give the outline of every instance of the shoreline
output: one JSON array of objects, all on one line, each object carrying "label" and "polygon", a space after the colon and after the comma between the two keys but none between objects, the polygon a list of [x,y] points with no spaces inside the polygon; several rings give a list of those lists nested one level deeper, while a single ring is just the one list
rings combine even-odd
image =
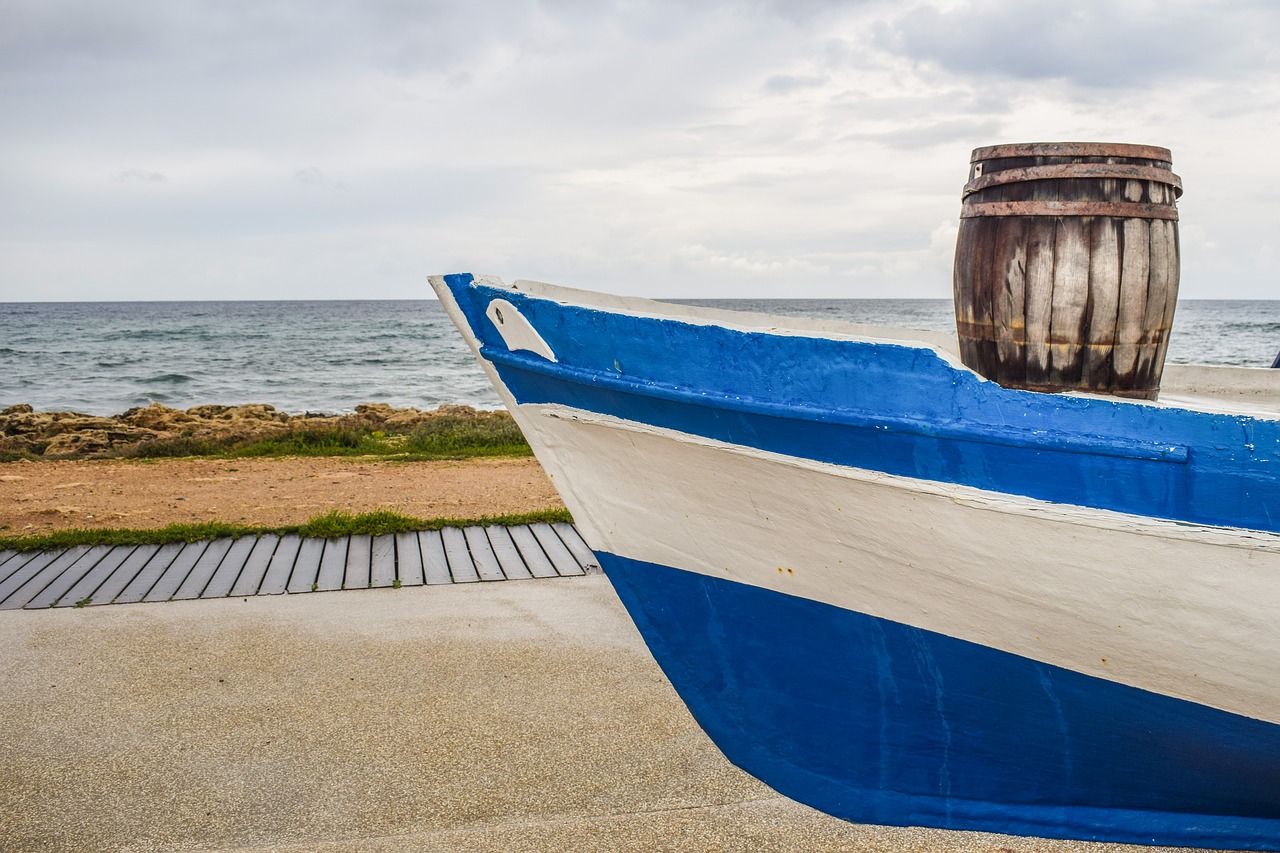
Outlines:
[{"label": "shoreline", "polygon": [[0,410],[0,462],[39,458],[46,459],[207,455],[235,449],[252,442],[300,434],[329,434],[405,436],[447,428],[483,438],[486,433],[518,433],[505,409],[486,411],[458,405],[442,405],[433,410],[395,408],[385,403],[362,403],[355,406],[353,413],[332,415],[312,412],[297,415],[278,410],[272,404],[252,403],[232,406],[207,404],[178,409],[155,403],[106,417],[71,411],[36,411],[31,404],[19,403]]}]

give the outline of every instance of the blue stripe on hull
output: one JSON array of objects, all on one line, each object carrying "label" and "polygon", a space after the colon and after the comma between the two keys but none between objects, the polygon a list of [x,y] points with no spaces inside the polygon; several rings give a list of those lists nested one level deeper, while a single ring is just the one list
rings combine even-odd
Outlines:
[{"label": "blue stripe on hull", "polygon": [[[1188,522],[1280,532],[1280,515],[1272,511],[1279,498],[1280,423],[1241,416],[1219,415],[1111,401],[1006,390],[950,365],[926,348],[752,332],[588,309],[472,283],[469,274],[445,277],[483,348],[518,403],[557,403],[744,446],[836,464],[1058,502]],[[510,353],[483,310],[496,297],[513,302],[557,353],[554,364],[525,352]]]},{"label": "blue stripe on hull", "polygon": [[924,630],[737,583],[598,552],[602,565],[655,657],[702,727],[734,763],[794,799],[850,821],[988,831],[1033,836],[1259,850],[1280,850],[1280,726],[1084,675]]}]

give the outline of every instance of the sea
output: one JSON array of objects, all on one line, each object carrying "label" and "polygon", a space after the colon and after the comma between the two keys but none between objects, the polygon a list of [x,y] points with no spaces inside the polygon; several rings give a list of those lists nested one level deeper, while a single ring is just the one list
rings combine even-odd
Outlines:
[{"label": "sea", "polygon": [[[287,413],[343,413],[366,401],[427,410],[446,403],[489,409],[502,405],[437,301],[361,301],[261,301],[0,303],[0,408],[24,402],[40,410],[110,415],[155,402],[180,409],[203,404],[268,403]],[[1270,367],[1280,348],[1280,301],[1186,300],[1179,303],[1169,349],[1168,361]],[[681,300],[683,304],[954,332],[952,301],[878,299],[772,300]]]}]

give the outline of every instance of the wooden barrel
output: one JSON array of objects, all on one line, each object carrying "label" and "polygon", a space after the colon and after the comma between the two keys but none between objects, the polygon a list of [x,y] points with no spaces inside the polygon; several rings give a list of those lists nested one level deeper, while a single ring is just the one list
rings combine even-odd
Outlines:
[{"label": "wooden barrel", "polygon": [[965,185],[953,280],[958,335],[963,363],[1002,386],[1048,392],[1077,390],[1148,399],[1157,397],[1179,283],[1179,245],[1175,199],[1181,195],[1181,181],[1172,171],[1168,149],[1141,145],[1097,143],[1037,143],[986,147],[973,150],[969,182]]}]

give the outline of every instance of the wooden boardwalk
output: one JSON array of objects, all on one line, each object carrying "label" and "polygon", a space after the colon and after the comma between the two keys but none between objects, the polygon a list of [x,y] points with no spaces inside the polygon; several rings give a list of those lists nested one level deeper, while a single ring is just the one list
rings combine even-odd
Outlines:
[{"label": "wooden boardwalk", "polygon": [[378,587],[411,586],[582,575],[600,566],[572,524],[539,524],[505,527],[470,527],[377,536],[357,535],[332,539],[268,535],[165,545],[76,547],[60,551],[0,552],[0,609],[60,607],[277,594]]}]

